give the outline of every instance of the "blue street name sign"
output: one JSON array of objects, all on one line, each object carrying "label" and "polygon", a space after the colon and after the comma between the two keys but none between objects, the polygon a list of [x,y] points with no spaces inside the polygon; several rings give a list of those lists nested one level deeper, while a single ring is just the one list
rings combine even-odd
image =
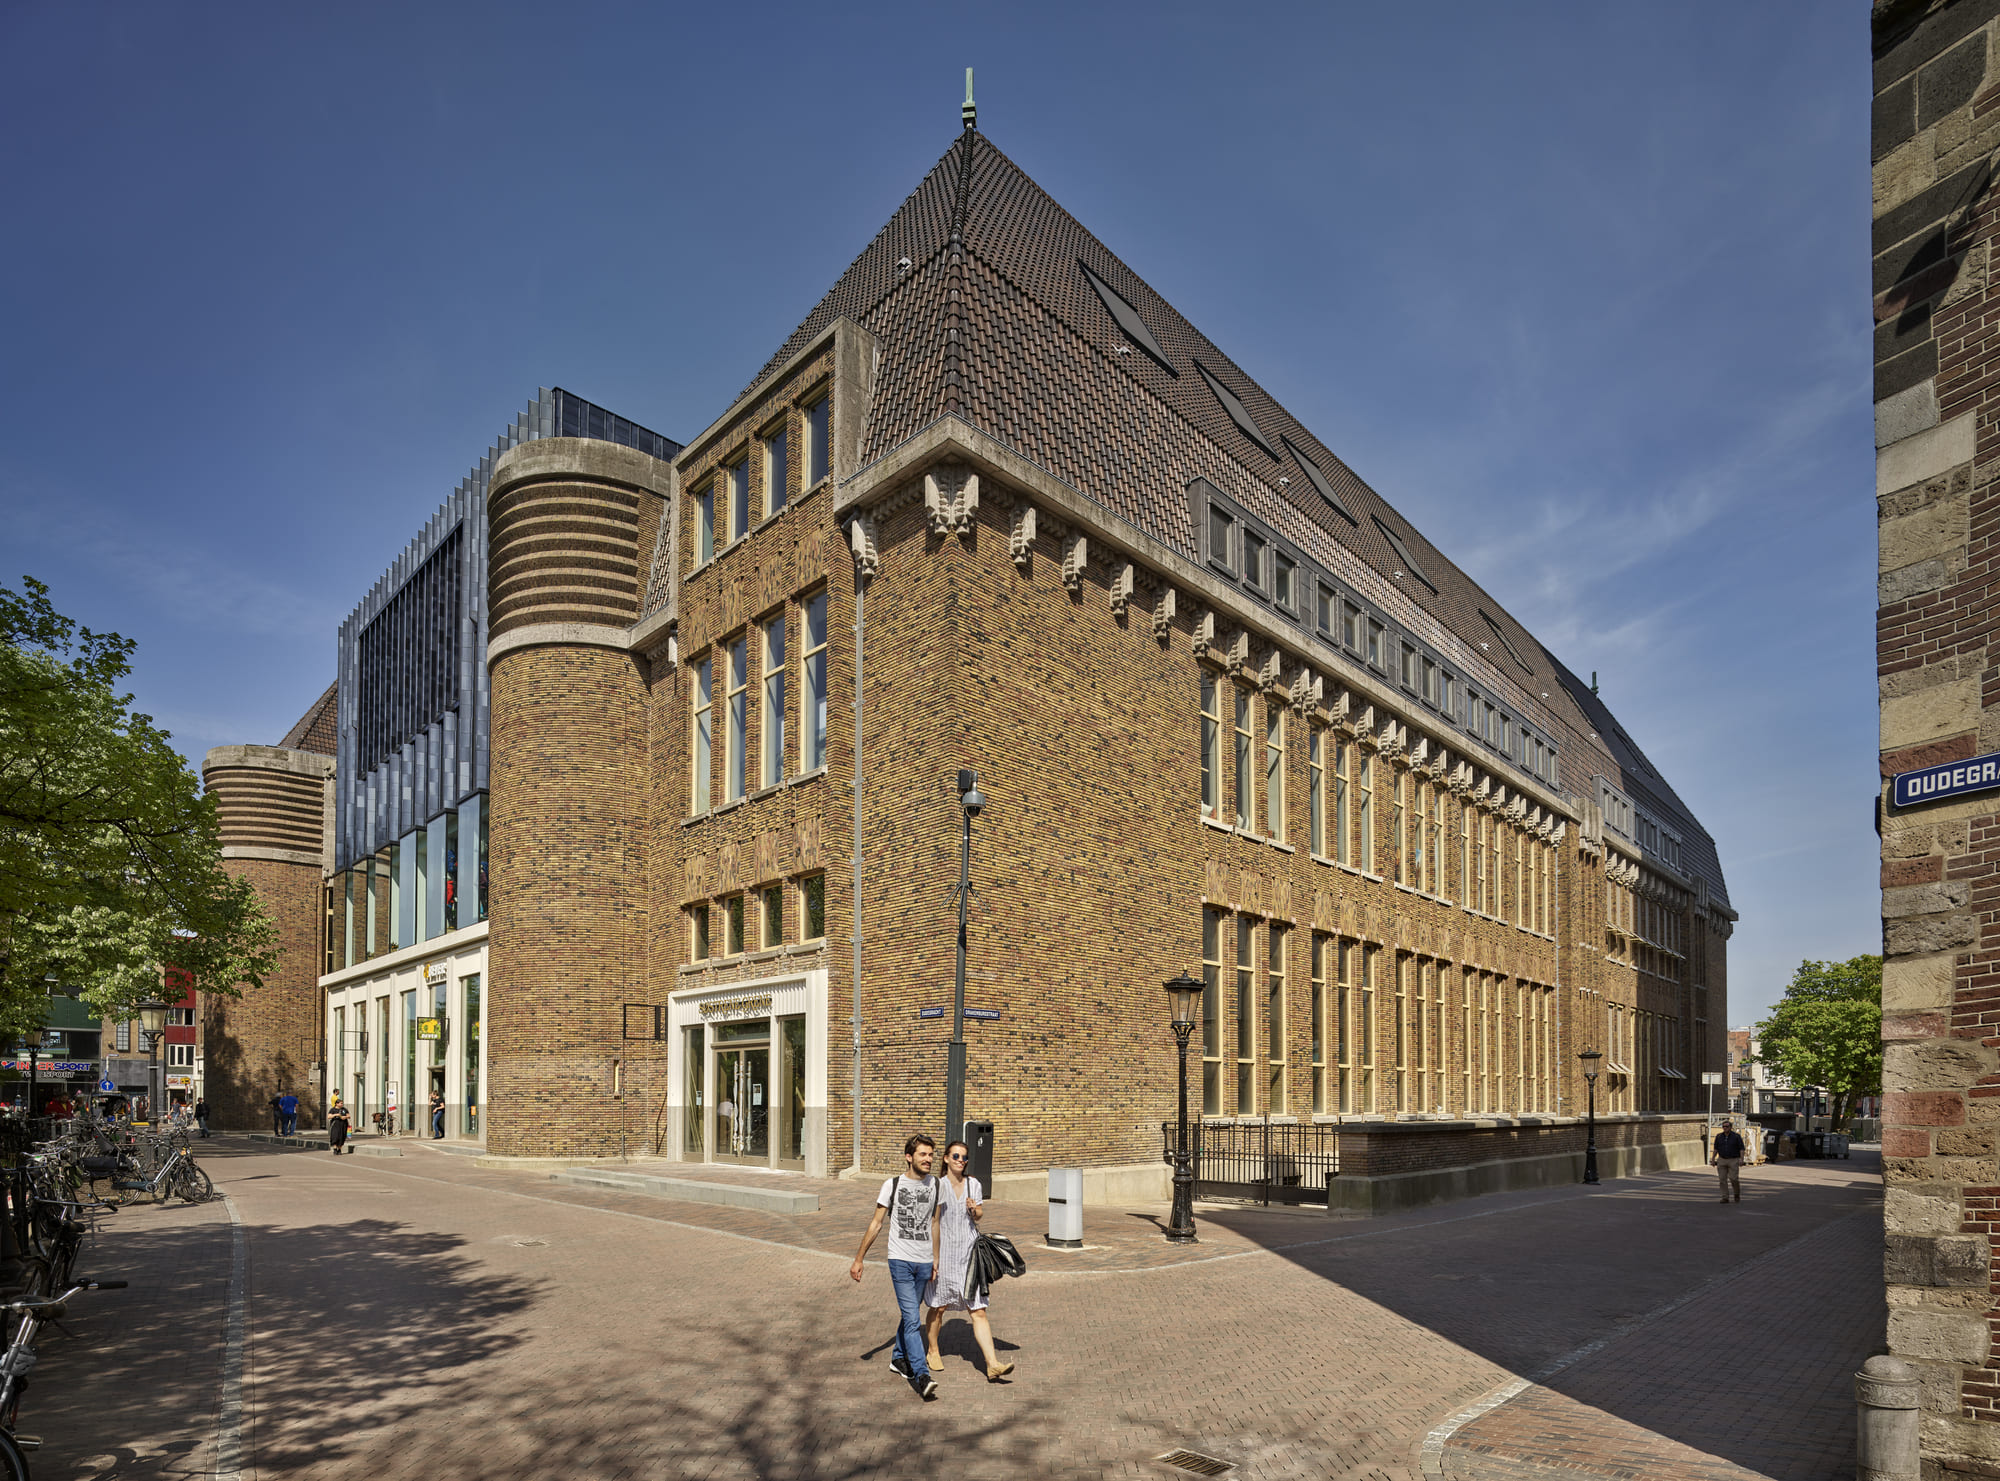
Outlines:
[{"label": "blue street name sign", "polygon": [[1893,780],[1893,802],[1899,807],[1982,791],[2000,788],[2000,752],[1962,761],[1951,762],[1896,775]]},{"label": "blue street name sign", "polygon": [[971,1020],[986,1021],[998,1020],[1001,1016],[1000,1011],[983,1009],[967,1008],[964,1012],[964,1017]]},{"label": "blue street name sign", "polygon": [[945,1010],[942,1006],[919,1008],[918,1017],[923,1020],[940,1019],[945,1016]]}]

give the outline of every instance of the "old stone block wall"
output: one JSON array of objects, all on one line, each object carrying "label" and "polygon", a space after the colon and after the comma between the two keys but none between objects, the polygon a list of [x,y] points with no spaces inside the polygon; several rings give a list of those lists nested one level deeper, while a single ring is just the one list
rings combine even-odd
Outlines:
[{"label": "old stone block wall", "polygon": [[1992,792],[1906,808],[1895,807],[1888,779],[1901,772],[2000,750],[2000,679],[1990,598],[1999,523],[2000,422],[1995,422],[2000,298],[1989,285],[1989,256],[2000,206],[1992,194],[1993,152],[2000,144],[2000,5],[1990,0],[1890,0],[1873,8],[1873,131],[1875,378],[1879,552],[1878,626],[1883,928],[1885,1259],[1890,1350],[1923,1368],[1925,1472],[2000,1461],[1993,1296],[2000,1286],[1993,1250],[2000,1095],[2000,810]]}]

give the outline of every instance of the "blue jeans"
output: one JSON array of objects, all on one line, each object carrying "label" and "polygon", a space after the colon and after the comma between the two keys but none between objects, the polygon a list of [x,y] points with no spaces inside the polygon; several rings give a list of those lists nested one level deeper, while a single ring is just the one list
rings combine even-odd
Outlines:
[{"label": "blue jeans", "polygon": [[888,1265],[902,1320],[893,1346],[915,1377],[920,1378],[929,1375],[921,1327],[921,1298],[931,1279],[933,1268],[930,1262],[911,1262],[890,1259]]}]

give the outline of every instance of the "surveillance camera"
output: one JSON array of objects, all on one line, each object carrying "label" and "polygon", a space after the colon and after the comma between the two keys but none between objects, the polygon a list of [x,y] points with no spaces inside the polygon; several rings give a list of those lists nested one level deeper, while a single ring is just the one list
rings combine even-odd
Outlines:
[{"label": "surveillance camera", "polygon": [[967,814],[971,817],[977,817],[982,811],[986,801],[982,793],[976,787],[963,795],[962,803]]}]

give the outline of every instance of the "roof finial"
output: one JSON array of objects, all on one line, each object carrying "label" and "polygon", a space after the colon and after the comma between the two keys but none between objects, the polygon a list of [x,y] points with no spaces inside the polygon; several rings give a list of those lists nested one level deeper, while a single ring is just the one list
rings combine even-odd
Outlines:
[{"label": "roof finial", "polygon": [[969,66],[966,70],[966,92],[962,110],[962,123],[965,130],[976,130],[976,107],[973,95],[973,69]]}]

